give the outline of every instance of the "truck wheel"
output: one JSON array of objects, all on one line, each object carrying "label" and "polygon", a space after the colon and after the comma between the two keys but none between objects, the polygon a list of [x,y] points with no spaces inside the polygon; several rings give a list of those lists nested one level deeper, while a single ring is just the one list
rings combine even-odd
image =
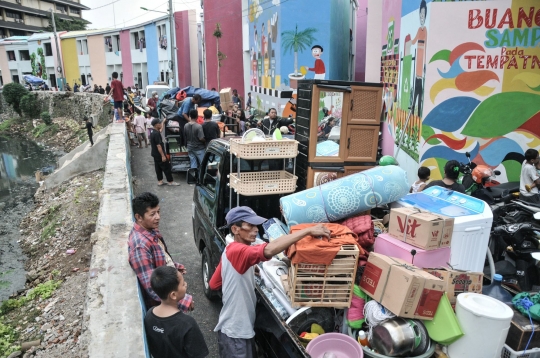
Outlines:
[{"label": "truck wheel", "polygon": [[210,300],[217,301],[219,297],[216,292],[210,289],[209,283],[214,271],[211,266],[210,254],[209,249],[205,247],[202,254],[202,260],[201,265],[203,284],[203,288],[205,296]]}]

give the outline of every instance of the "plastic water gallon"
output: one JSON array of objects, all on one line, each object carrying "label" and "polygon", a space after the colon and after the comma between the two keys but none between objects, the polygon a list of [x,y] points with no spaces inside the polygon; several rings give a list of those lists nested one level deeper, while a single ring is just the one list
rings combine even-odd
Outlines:
[{"label": "plastic water gallon", "polygon": [[456,313],[458,320],[464,334],[460,339],[448,346],[448,356],[451,358],[488,358],[499,357],[503,346],[506,339],[513,315],[513,311],[510,307],[494,298],[485,295],[473,293],[462,293],[457,296]]}]

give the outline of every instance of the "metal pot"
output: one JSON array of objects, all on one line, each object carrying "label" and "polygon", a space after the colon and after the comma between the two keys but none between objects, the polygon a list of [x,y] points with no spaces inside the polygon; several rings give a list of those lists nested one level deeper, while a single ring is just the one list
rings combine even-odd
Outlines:
[{"label": "metal pot", "polygon": [[422,354],[421,350],[425,350],[429,345],[427,344],[429,339],[427,332],[421,321],[395,317],[384,321],[379,325],[372,328],[372,337],[370,341],[371,347],[381,354],[391,357],[396,357],[404,355],[409,357],[414,351],[415,355]]}]

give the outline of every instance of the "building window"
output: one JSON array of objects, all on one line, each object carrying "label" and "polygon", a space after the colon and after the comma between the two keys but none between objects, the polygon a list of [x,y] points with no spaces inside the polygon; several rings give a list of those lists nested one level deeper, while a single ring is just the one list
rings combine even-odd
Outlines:
[{"label": "building window", "polygon": [[80,10],[75,8],[70,7],[69,9],[70,13],[80,15]]},{"label": "building window", "polygon": [[11,11],[10,10],[6,10],[5,13],[6,13],[6,17],[9,18],[18,19],[22,19],[22,15],[20,13]]},{"label": "building window", "polygon": [[117,51],[121,51],[120,40],[120,36],[118,35],[114,35],[114,39],[116,44],[116,49]]},{"label": "building window", "polygon": [[64,5],[56,4],[56,10],[62,13],[68,12],[67,11],[67,7]]},{"label": "building window", "polygon": [[29,50],[20,50],[19,52],[20,60],[23,61],[29,61],[30,59],[30,57]]},{"label": "building window", "polygon": [[134,46],[136,50],[140,49],[140,43],[139,34],[140,33],[136,32],[132,34],[133,36],[134,42]]},{"label": "building window", "polygon": [[14,30],[10,29],[10,36],[25,36],[28,34],[24,31],[20,30]]},{"label": "building window", "polygon": [[44,43],[45,56],[53,56],[52,51],[52,47],[51,43]]},{"label": "building window", "polygon": [[13,51],[7,51],[8,61],[16,61],[16,59],[15,52]]}]

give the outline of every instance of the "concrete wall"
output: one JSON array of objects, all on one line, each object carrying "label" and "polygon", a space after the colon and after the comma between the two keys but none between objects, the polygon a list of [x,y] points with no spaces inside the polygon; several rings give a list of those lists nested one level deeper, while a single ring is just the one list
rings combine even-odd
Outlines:
[{"label": "concrete wall", "polygon": [[243,76],[242,21],[242,16],[247,14],[242,12],[242,0],[231,0],[225,7],[222,0],[205,0],[203,9],[204,19],[207,83],[207,88],[215,87],[219,90],[217,83],[217,72],[218,64],[217,60],[216,39],[213,35],[216,25],[219,22],[223,35],[219,42],[220,51],[224,53],[227,57],[222,63],[220,70],[220,87],[223,88],[229,87],[237,89],[240,95],[245,97]]},{"label": "concrete wall", "polygon": [[120,43],[122,62],[122,71],[123,73],[122,82],[125,87],[129,86],[133,86],[134,83],[133,78],[132,63],[131,56],[131,38],[129,30],[124,30],[120,32]]},{"label": "concrete wall", "polygon": [[128,262],[128,236],[133,224],[131,202],[132,195],[130,165],[130,149],[124,124],[112,124],[103,186],[100,196],[100,208],[95,232],[92,236],[93,249],[90,267],[84,318],[87,329],[81,336],[81,344],[88,346],[88,357],[93,358],[109,357],[128,358],[146,357],[142,325],[142,312],[138,296],[138,285],[137,278]]},{"label": "concrete wall", "polygon": [[0,46],[0,68],[3,69],[2,73],[2,77],[3,83],[4,85],[12,82],[12,78],[9,69],[9,63],[7,55],[5,46]]},{"label": "concrete wall", "polygon": [[101,85],[105,88],[105,84],[110,81],[108,81],[107,70],[105,60],[105,54],[104,39],[103,35],[96,35],[92,36],[88,36],[88,42],[89,54],[91,66],[91,71],[93,83]]},{"label": "concrete wall", "polygon": [[62,39],[61,43],[63,51],[63,59],[65,75],[67,81],[73,88],[73,84],[76,82],[80,83],[80,79],[78,57],[76,42],[76,38],[69,38],[67,39]]}]

